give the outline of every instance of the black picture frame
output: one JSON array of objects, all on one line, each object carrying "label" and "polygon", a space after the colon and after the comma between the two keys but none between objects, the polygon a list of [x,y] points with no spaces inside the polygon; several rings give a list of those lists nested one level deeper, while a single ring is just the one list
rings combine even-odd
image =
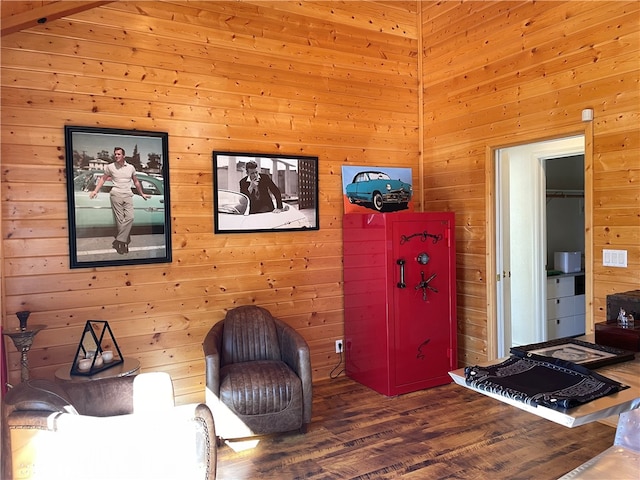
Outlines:
[{"label": "black picture frame", "polygon": [[[318,157],[310,156],[219,151],[213,151],[214,191],[214,233],[234,233],[298,231],[319,230],[318,185]],[[247,166],[256,163],[255,171],[259,174],[258,187],[250,191],[251,184],[247,179]],[[281,197],[281,208],[276,195]]]},{"label": "black picture frame", "polygon": [[[70,260],[70,268],[88,268],[108,266],[163,263],[172,262],[168,143],[168,134],[164,132],[76,126],[65,126],[65,144]],[[125,162],[134,167],[136,176],[147,198],[142,198],[132,180],[130,184],[133,194],[133,222],[130,233],[127,237],[125,228],[118,234],[114,211],[111,206],[111,190],[113,183],[110,178],[106,180],[95,196],[91,199],[91,194],[99,184],[105,168],[114,161],[116,147],[125,149]],[[118,241],[117,235],[123,238]]]},{"label": "black picture frame", "polygon": [[595,344],[572,338],[561,338],[543,342],[521,346],[511,347],[510,353],[520,357],[525,357],[529,355],[536,355],[562,359],[586,367],[584,368],[595,369],[605,366],[635,359],[634,352],[624,350],[607,346]]}]

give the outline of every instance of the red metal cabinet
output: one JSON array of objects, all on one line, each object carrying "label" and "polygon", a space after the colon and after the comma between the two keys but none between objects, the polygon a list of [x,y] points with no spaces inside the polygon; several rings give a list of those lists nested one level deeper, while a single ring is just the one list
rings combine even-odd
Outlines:
[{"label": "red metal cabinet", "polygon": [[396,395],[445,384],[450,382],[449,371],[457,368],[454,213],[427,213],[346,214],[343,219],[345,330],[346,374],[355,380],[385,395]]}]

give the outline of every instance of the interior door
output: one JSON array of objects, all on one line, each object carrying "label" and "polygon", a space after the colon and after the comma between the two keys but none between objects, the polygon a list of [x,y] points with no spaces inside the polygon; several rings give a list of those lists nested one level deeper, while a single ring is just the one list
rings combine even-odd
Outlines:
[{"label": "interior door", "polygon": [[394,222],[392,232],[394,256],[399,273],[398,282],[394,289],[394,334],[393,349],[396,386],[404,385],[445,375],[451,367],[450,352],[451,332],[450,303],[452,297],[449,255],[451,251],[449,247],[449,222],[440,220],[428,221],[398,221]]},{"label": "interior door", "polygon": [[515,147],[501,150],[496,171],[503,171],[500,180],[509,184],[504,189],[507,193],[499,196],[504,203],[500,205],[500,221],[503,226],[501,247],[502,277],[499,283],[504,305],[503,312],[510,315],[507,327],[502,331],[511,333],[510,338],[505,338],[505,351],[499,352],[500,356],[506,355],[510,346],[544,341],[546,334],[544,282],[546,253],[545,207],[544,195],[545,189],[544,161],[539,159],[527,148]]}]

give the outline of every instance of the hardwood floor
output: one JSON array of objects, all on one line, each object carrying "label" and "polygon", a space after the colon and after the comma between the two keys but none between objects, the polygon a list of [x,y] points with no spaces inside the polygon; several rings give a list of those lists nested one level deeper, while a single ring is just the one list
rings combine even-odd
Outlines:
[{"label": "hardwood floor", "polygon": [[556,479],[612,445],[615,433],[612,427],[597,423],[569,429],[453,384],[394,397],[386,397],[345,377],[314,385],[314,408],[312,422],[306,435],[291,433],[261,438],[255,448],[236,452],[227,444],[219,449],[217,480],[292,479],[387,479],[392,478],[436,480],[443,479],[539,480]]}]

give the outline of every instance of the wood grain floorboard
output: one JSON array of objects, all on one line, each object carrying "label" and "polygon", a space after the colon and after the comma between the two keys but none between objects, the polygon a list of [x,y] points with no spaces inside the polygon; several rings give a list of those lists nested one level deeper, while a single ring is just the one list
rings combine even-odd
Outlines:
[{"label": "wood grain floorboard", "polygon": [[402,479],[535,480],[556,479],[612,445],[615,433],[612,427],[597,423],[569,429],[461,387],[451,384],[395,397],[386,397],[345,377],[314,385],[313,420],[306,435],[291,433],[261,437],[255,448],[235,452],[233,442],[219,448],[217,480],[294,479],[328,480]]}]

